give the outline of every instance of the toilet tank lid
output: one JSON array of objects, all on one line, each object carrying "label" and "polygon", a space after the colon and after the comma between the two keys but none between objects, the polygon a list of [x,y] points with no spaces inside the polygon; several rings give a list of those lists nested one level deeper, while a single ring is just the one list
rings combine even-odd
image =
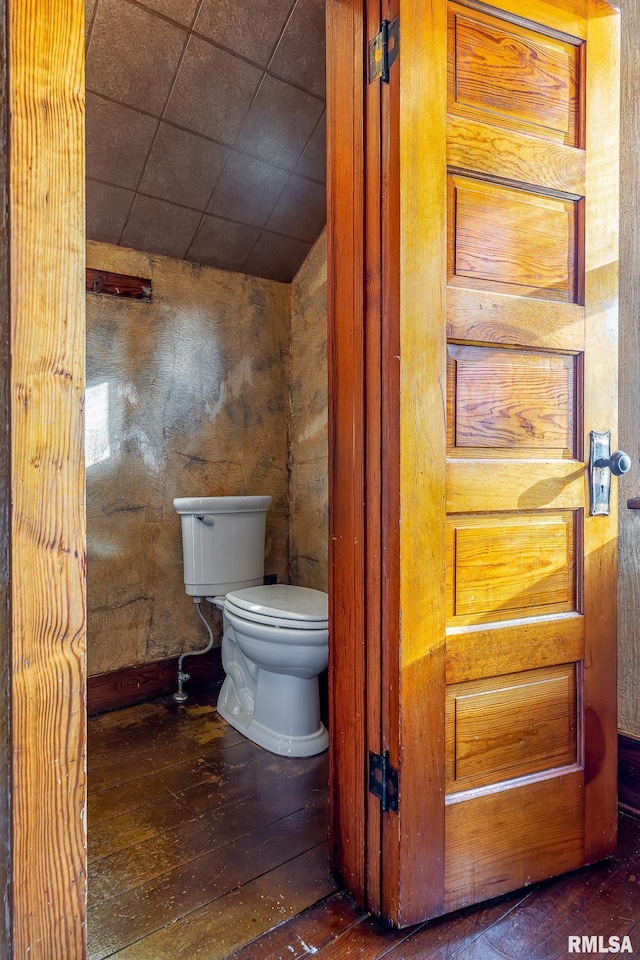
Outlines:
[{"label": "toilet tank lid", "polygon": [[247,588],[227,593],[227,600],[238,608],[267,616],[306,622],[326,621],[328,617],[328,595],[324,592],[308,588],[285,584],[275,584]]},{"label": "toilet tank lid", "polygon": [[190,497],[174,498],[173,505],[178,514],[204,514],[211,515],[227,513],[258,512],[265,512],[271,504],[273,498],[269,495],[257,496],[242,496],[198,497]]}]

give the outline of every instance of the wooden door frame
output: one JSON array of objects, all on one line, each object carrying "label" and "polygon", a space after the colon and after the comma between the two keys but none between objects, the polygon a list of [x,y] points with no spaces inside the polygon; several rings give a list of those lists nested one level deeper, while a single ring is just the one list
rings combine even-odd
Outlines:
[{"label": "wooden door frame", "polygon": [[378,915],[382,913],[381,859],[383,836],[379,802],[368,792],[367,751],[384,751],[382,731],[389,726],[392,701],[381,679],[391,668],[389,637],[397,633],[394,618],[397,570],[393,560],[398,532],[396,502],[397,482],[383,473],[383,447],[397,444],[398,327],[393,323],[382,324],[382,316],[397,318],[397,277],[385,273],[388,282],[382,286],[382,273],[393,268],[385,244],[397,225],[398,203],[380,204],[393,138],[382,138],[382,118],[393,106],[387,85],[368,84],[365,74],[367,39],[378,32],[382,18],[393,18],[398,0],[327,0],[327,182],[329,441],[330,742],[330,842],[333,871],[359,902]]},{"label": "wooden door frame", "polygon": [[2,138],[2,277],[0,282],[2,317],[0,380],[5,412],[1,446],[2,502],[0,512],[2,542],[0,688],[4,702],[0,732],[0,834],[3,919],[0,923],[0,953],[6,958],[30,956],[34,960],[82,960],[86,955],[85,633],[84,380],[85,317],[84,148],[84,0],[6,0],[0,11]]}]

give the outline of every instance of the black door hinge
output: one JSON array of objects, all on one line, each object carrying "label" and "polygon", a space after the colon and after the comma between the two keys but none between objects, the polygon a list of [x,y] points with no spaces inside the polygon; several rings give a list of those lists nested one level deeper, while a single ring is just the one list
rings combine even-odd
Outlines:
[{"label": "black door hinge", "polygon": [[389,763],[389,751],[385,751],[382,755],[371,752],[369,754],[369,791],[380,799],[382,812],[390,810],[398,811],[398,771]]},{"label": "black door hinge", "polygon": [[369,84],[380,78],[384,83],[389,83],[389,72],[399,53],[399,16],[395,16],[394,21],[382,20],[380,32],[369,41]]}]

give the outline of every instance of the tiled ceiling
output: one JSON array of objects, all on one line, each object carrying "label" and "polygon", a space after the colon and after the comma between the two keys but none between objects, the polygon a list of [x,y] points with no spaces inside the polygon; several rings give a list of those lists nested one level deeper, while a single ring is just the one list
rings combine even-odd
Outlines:
[{"label": "tiled ceiling", "polygon": [[325,224],[325,0],[87,0],[87,233],[89,238],[286,282],[291,280]]}]

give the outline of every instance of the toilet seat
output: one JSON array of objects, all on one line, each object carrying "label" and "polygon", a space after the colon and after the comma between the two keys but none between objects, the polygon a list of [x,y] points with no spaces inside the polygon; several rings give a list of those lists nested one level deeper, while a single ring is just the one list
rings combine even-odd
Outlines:
[{"label": "toilet seat", "polygon": [[316,590],[287,584],[251,587],[231,592],[226,595],[225,606],[226,612],[245,621],[293,630],[310,631],[326,631],[328,627],[328,599],[326,594]]}]

